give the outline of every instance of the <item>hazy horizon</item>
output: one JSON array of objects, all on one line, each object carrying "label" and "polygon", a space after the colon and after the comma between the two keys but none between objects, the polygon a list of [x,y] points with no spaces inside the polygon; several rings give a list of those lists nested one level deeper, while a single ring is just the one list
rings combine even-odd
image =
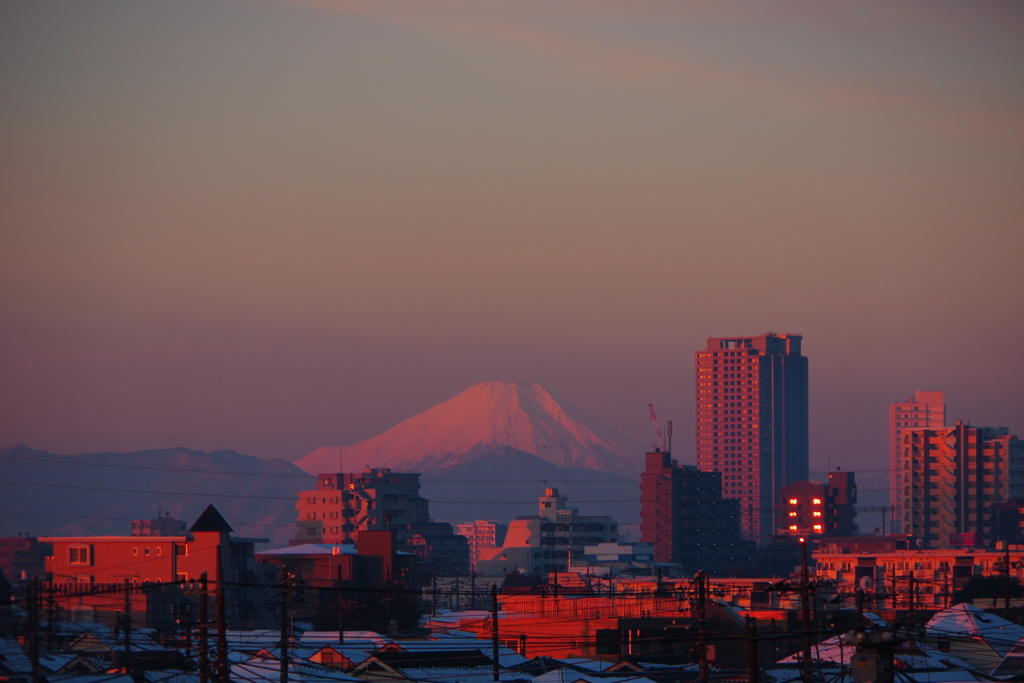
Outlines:
[{"label": "hazy horizon", "polygon": [[674,423],[676,457],[694,463],[694,353],[711,337],[800,332],[809,361],[811,470],[887,471],[887,406],[920,390],[945,390],[949,417],[1024,433],[1024,321],[1024,201],[1024,6],[1007,3],[780,3],[450,2],[248,1],[130,3],[99,0],[90,3],[0,2],[0,378],[0,447],[16,442],[63,454],[182,446],[296,460],[319,447],[356,444],[483,381],[533,381],[635,442],[654,441],[646,404]]}]

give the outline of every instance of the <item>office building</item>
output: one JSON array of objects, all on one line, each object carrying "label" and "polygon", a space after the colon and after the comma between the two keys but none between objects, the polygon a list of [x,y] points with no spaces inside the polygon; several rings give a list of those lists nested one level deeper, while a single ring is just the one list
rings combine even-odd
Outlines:
[{"label": "office building", "polygon": [[722,476],[719,472],[707,471],[691,466],[680,466],[668,453],[656,451],[646,454],[646,466],[641,475],[641,542],[652,544],[655,561],[682,565],[688,571],[703,569],[710,572],[732,567],[749,559],[753,550],[753,543],[741,541],[739,500],[723,498]]},{"label": "office building", "polygon": [[697,466],[703,470],[721,473],[724,496],[740,502],[741,531],[745,539],[765,543],[773,533],[778,496],[782,486],[808,479],[808,363],[801,351],[802,335],[767,333],[756,337],[708,338],[706,349],[696,352]]},{"label": "office building", "polygon": [[896,500],[904,534],[911,536],[924,548],[984,547],[991,542],[993,532],[992,517],[994,504],[1024,496],[1024,442],[1009,434],[1008,429],[1001,427],[976,427],[957,421],[956,426],[937,429],[904,429],[902,433],[902,487]]},{"label": "office building", "polygon": [[367,468],[360,473],[331,473],[318,475],[316,489],[298,493],[297,543],[353,544],[360,531],[396,530],[400,545],[407,544],[412,539],[411,525],[430,521],[427,499],[420,496],[419,473],[393,471],[389,468]]},{"label": "office building", "polygon": [[490,550],[482,549],[482,555],[477,564],[477,571],[489,576],[506,574],[514,571],[543,574],[569,571],[575,564],[583,562],[585,546],[618,542],[618,524],[611,516],[585,516],[579,514],[578,508],[568,506],[568,497],[559,493],[558,489],[548,487],[539,500],[539,516],[520,517],[510,522],[503,546]]},{"label": "office building", "polygon": [[483,551],[502,546],[508,526],[494,520],[476,520],[472,522],[461,523],[457,525],[457,533],[463,536],[467,539],[470,549],[470,557],[472,568],[476,570],[476,563],[480,558]]},{"label": "office building", "polygon": [[890,504],[892,508],[892,533],[900,533],[902,518],[897,509],[900,491],[904,488],[902,454],[902,435],[905,429],[940,429],[946,425],[944,391],[916,391],[914,395],[903,402],[892,403],[889,410],[890,496]]},{"label": "office building", "polygon": [[780,494],[781,498],[776,525],[778,536],[814,536],[846,537],[853,536],[857,533],[856,516],[857,491],[854,473],[837,471],[829,474],[828,484],[808,481],[794,483],[783,487]]}]

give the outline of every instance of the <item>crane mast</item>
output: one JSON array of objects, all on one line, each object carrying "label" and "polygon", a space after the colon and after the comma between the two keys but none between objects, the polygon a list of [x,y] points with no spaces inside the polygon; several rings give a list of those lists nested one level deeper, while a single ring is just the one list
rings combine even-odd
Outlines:
[{"label": "crane mast", "polygon": [[650,419],[654,423],[657,440],[656,443],[656,447],[660,449],[663,453],[665,450],[665,444],[664,440],[653,404],[649,403]]}]

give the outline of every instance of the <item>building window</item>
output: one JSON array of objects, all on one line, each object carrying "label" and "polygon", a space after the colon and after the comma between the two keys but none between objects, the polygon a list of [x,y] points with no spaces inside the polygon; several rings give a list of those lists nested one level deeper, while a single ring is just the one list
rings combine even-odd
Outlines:
[{"label": "building window", "polygon": [[145,556],[149,556],[150,554],[150,547],[149,549],[148,547],[144,549],[144,554]]},{"label": "building window", "polygon": [[69,563],[73,565],[85,565],[89,564],[89,547],[85,545],[80,546],[71,546],[69,549]]},{"label": "building window", "polygon": [[161,556],[162,554],[162,549],[161,547],[157,547],[156,550],[156,554],[157,556]]},{"label": "building window", "polygon": [[138,556],[138,547],[133,547],[133,556]]}]

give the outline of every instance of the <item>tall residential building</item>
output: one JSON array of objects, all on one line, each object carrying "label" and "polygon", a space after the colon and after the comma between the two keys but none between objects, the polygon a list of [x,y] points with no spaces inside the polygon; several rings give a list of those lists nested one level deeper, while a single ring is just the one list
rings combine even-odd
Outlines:
[{"label": "tall residential building", "polygon": [[750,558],[754,543],[741,540],[739,505],[737,500],[723,498],[722,474],[689,466],[681,466],[666,452],[657,451],[646,454],[646,466],[641,475],[641,541],[653,545],[654,561],[681,564],[689,571],[701,569],[711,572],[733,566]]},{"label": "tall residential building", "polygon": [[915,538],[923,548],[946,548],[958,546],[984,546],[990,542],[993,531],[992,518],[994,505],[1024,495],[1024,442],[1009,434],[1008,429],[1001,427],[974,427],[958,421],[955,426],[938,429],[904,429],[902,433],[902,488],[897,499],[904,533]]},{"label": "tall residential building", "polygon": [[768,333],[755,337],[708,338],[707,349],[696,352],[697,467],[722,473],[724,496],[740,501],[741,531],[745,539],[765,543],[773,532],[778,496],[782,486],[808,479],[808,360],[801,352],[802,335]]},{"label": "tall residential building", "polygon": [[902,435],[904,430],[921,428],[932,429],[939,429],[945,426],[945,412],[944,391],[918,391],[904,402],[896,402],[891,405],[889,411],[890,464],[890,504],[893,508],[891,517],[893,533],[900,533],[902,517],[896,509],[904,487],[902,455]]}]

